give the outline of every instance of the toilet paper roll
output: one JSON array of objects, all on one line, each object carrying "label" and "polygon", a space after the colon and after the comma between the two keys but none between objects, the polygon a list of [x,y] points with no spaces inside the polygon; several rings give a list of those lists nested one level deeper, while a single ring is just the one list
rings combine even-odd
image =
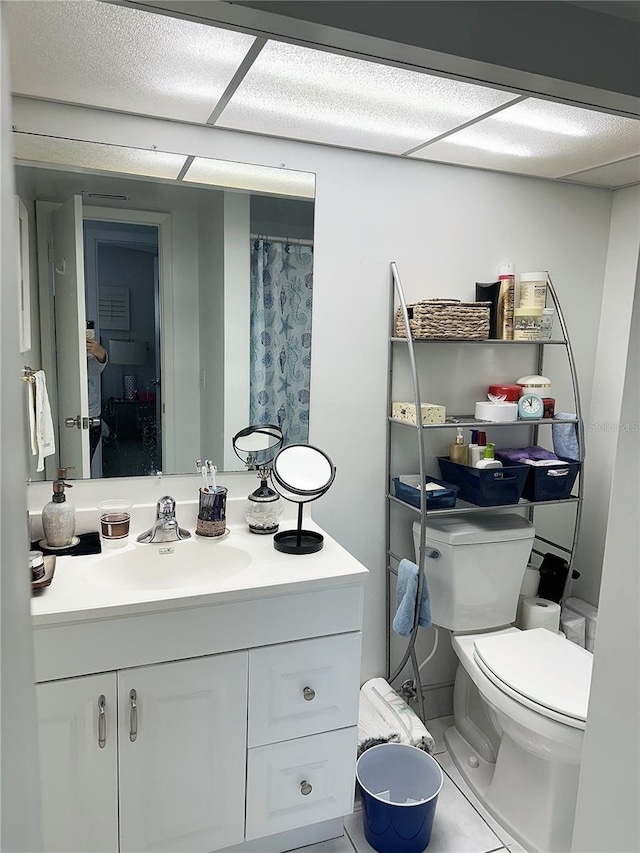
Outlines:
[{"label": "toilet paper roll", "polygon": [[544,628],[554,633],[558,633],[559,629],[561,608],[559,604],[539,597],[531,597],[522,600],[521,629],[526,630],[537,628]]}]

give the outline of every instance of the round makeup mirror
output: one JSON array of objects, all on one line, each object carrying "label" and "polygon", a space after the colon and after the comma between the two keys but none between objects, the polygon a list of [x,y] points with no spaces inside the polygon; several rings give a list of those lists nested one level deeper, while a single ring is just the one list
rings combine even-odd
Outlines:
[{"label": "round makeup mirror", "polygon": [[249,470],[265,466],[270,463],[281,446],[284,438],[282,431],[277,425],[269,424],[255,424],[244,428],[234,435],[232,441],[234,452],[242,460]]},{"label": "round makeup mirror", "polygon": [[281,496],[287,500],[298,503],[297,529],[282,531],[274,535],[274,548],[285,553],[304,554],[317,552],[323,548],[323,535],[317,532],[302,529],[303,504],[315,500],[325,494],[333,482],[336,470],[329,457],[321,450],[313,446],[298,444],[292,444],[278,451],[273,461],[271,476],[275,488]]}]

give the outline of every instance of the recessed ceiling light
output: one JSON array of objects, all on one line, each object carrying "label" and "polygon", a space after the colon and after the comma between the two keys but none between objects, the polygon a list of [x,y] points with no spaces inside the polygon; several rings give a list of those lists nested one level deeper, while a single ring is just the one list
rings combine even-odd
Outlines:
[{"label": "recessed ceiling light", "polygon": [[194,122],[205,123],[255,40],[251,35],[130,7],[92,0],[17,0],[4,4],[9,35],[11,84],[14,93],[45,99]]},{"label": "recessed ceiling light", "polygon": [[[474,132],[472,128],[452,135],[446,138],[451,144],[471,148],[479,149],[485,151],[519,157],[529,157],[533,155],[533,151],[524,145],[503,140],[498,137],[492,138],[488,136],[483,136],[482,132]],[[429,147],[427,147],[426,151],[429,151]]]},{"label": "recessed ceiling light", "polygon": [[315,175],[311,173],[301,172],[280,168],[262,166],[204,158],[195,158],[183,178],[184,182],[210,185],[305,198],[313,198],[315,193]]},{"label": "recessed ceiling light", "polygon": [[217,120],[216,126],[343,146],[395,153],[400,153],[515,99],[513,94],[482,86],[284,43],[269,41],[258,56]]},{"label": "recessed ceiling light", "polygon": [[178,155],[154,150],[140,149],[30,134],[13,132],[14,157],[18,160],[56,165],[62,165],[73,168],[113,172],[159,178],[175,179],[179,174],[187,158],[183,155]]}]

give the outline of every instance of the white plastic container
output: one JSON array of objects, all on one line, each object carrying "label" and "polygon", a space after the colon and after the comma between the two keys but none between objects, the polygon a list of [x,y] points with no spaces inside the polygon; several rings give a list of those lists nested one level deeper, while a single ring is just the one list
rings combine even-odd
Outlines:
[{"label": "white plastic container", "polygon": [[520,274],[519,301],[519,307],[530,307],[543,309],[546,304],[547,276],[546,272],[534,272]]},{"label": "white plastic container", "polygon": [[551,340],[552,338],[554,317],[555,309],[552,307],[544,307],[541,322],[540,340]]},{"label": "white plastic container", "polygon": [[543,307],[522,306],[514,310],[514,340],[524,340],[528,341],[539,340],[541,337],[541,331]]},{"label": "white plastic container", "polygon": [[518,418],[518,404],[509,402],[494,402],[486,401],[477,401],[475,405],[475,418],[479,420],[497,422],[515,422]]}]

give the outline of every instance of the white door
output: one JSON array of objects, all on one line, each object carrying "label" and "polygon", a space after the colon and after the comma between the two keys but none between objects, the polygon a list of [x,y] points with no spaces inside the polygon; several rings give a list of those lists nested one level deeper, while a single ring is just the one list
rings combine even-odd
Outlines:
[{"label": "white door", "polygon": [[[88,401],[84,265],[82,197],[75,195],[53,212],[53,252],[55,299],[56,345],[59,427],[59,454],[60,466],[76,468],[70,476],[87,479],[90,475],[90,461],[88,420]],[[77,419],[71,428],[64,425],[68,418]]]},{"label": "white door", "polygon": [[142,853],[146,851],[169,851],[173,853],[204,853],[240,843],[244,837],[247,675],[249,657],[246,651],[132,669],[118,673],[120,763],[120,853]]},{"label": "white door", "polygon": [[38,684],[36,688],[39,739],[43,837],[45,853],[118,853],[117,739],[116,680],[115,672]]}]

